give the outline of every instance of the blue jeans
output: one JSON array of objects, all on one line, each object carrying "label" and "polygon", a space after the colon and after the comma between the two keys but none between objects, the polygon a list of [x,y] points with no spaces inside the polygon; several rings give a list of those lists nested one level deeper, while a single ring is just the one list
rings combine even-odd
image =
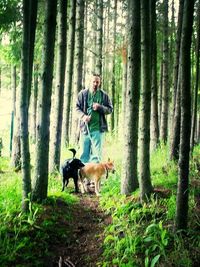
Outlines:
[{"label": "blue jeans", "polygon": [[89,134],[86,135],[86,134],[81,133],[81,154],[80,159],[83,163],[92,162],[100,162],[102,158],[102,147],[104,134],[103,133],[98,131],[94,131]]}]

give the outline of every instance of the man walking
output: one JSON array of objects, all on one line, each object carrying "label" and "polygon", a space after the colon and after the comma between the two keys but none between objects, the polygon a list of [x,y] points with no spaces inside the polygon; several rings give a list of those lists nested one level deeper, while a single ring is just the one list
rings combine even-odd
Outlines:
[{"label": "man walking", "polygon": [[112,104],[108,95],[105,91],[100,88],[101,84],[101,79],[99,75],[94,74],[92,77],[90,88],[81,90],[78,96],[76,106],[76,110],[78,114],[80,121],[80,127],[81,137],[80,135],[82,153],[81,154],[80,159],[83,163],[92,162],[100,162],[102,157],[102,146],[103,142],[104,132],[108,131],[108,126],[105,114],[112,114],[113,108]]}]

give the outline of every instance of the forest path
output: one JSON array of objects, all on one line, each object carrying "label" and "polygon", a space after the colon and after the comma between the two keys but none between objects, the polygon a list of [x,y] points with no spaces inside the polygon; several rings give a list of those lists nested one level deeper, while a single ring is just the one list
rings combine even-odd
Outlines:
[{"label": "forest path", "polygon": [[[55,259],[53,259],[53,266],[59,266],[58,263],[60,257],[62,257],[62,262],[66,264],[60,265],[60,266],[91,267],[100,266],[98,264],[101,259],[102,253],[103,238],[105,226],[111,222],[111,218],[104,213],[99,207],[99,203],[98,198],[93,194],[88,195],[84,195],[80,194],[79,197],[80,201],[69,208],[71,209],[72,219],[69,223],[68,221],[66,226],[68,230],[67,242],[63,244],[56,240],[56,244],[52,247],[52,251],[54,251]],[[68,208],[64,202],[60,198],[57,202],[57,206],[58,206],[60,210],[59,212],[64,214]],[[67,223],[61,220],[57,225],[62,227],[62,225]]]}]

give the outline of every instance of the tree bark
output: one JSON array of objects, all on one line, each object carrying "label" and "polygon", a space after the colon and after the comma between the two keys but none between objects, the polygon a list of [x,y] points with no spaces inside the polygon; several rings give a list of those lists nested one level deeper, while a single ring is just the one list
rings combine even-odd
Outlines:
[{"label": "tree bark", "polygon": [[47,0],[46,3],[45,17],[44,30],[44,41],[43,54],[42,77],[42,87],[39,93],[39,104],[37,128],[36,156],[35,169],[35,174],[33,186],[33,190],[32,199],[35,201],[40,201],[44,200],[47,196],[48,182],[48,174],[49,146],[49,137],[50,115],[51,102],[52,84],[53,75],[54,57],[55,38],[56,20],[57,0]]},{"label": "tree bark", "polygon": [[151,93],[151,84],[150,80],[151,74],[151,68],[150,61],[151,63],[150,44],[150,16],[149,4],[146,0],[141,0],[141,69],[142,73],[141,82],[141,103],[140,126],[140,132],[139,155],[139,177],[140,193],[140,197],[142,202],[148,200],[149,197],[153,189],[151,182],[150,171],[150,127],[150,115]]},{"label": "tree bark", "polygon": [[158,114],[158,99],[157,78],[157,54],[156,33],[156,0],[151,0],[151,50],[152,48],[151,55],[151,65],[152,63],[151,71],[152,69],[151,76],[151,150],[153,150],[158,147],[159,139],[159,135]]},{"label": "tree bark", "polygon": [[188,216],[188,212],[189,178],[189,164],[190,146],[191,112],[190,108],[191,106],[191,65],[190,52],[192,31],[193,19],[194,4],[194,0],[184,0],[183,23],[182,27],[181,46],[181,109],[181,134],[180,145],[179,168],[178,188],[177,195],[176,215],[175,224],[177,230],[188,228],[187,227]]},{"label": "tree bark", "polygon": [[164,16],[163,35],[163,39],[164,37],[163,44],[163,78],[162,97],[162,109],[161,118],[160,135],[160,139],[165,143],[167,142],[168,132],[168,120],[169,100],[169,82],[168,63],[169,58],[168,39],[168,0],[165,0],[163,3],[164,7],[163,18]]},{"label": "tree bark", "polygon": [[22,210],[27,213],[29,205],[27,199],[31,197],[29,195],[31,192],[31,184],[30,161],[29,141],[28,120],[28,99],[29,79],[30,71],[29,67],[30,51],[30,17],[31,13],[30,2],[26,0],[23,0],[23,31],[22,54],[21,76],[20,95],[20,131],[21,151],[22,173]]},{"label": "tree bark", "polygon": [[116,94],[115,95],[116,89],[116,80],[115,82],[116,76],[115,78],[116,72],[116,61],[115,63],[116,59],[116,34],[117,16],[117,0],[114,0],[114,13],[113,30],[113,47],[112,62],[111,73],[112,77],[111,82],[111,91],[113,107],[113,111],[111,115],[111,130],[113,131],[115,127],[115,112],[116,114],[115,106],[116,98],[115,100]]},{"label": "tree bark", "polygon": [[179,5],[178,24],[177,29],[176,50],[176,54],[174,67],[173,78],[173,84],[172,105],[171,120],[172,126],[171,124],[170,143],[170,159],[173,160],[173,159],[177,160],[179,155],[180,134],[180,48],[181,38],[182,26],[183,12],[183,8],[184,0],[180,0]]},{"label": "tree bark", "polygon": [[129,0],[128,5],[128,55],[127,78],[126,101],[126,111],[124,119],[124,129],[126,129],[123,134],[125,135],[123,140],[124,144],[122,168],[121,177],[122,177],[121,188],[121,193],[127,195],[133,192],[138,186],[137,164],[138,146],[138,132],[139,110],[139,104],[140,82],[140,1],[136,0]]},{"label": "tree bark", "polygon": [[199,60],[200,52],[199,54],[200,46],[200,2],[198,3],[197,16],[197,32],[196,49],[196,75],[195,84],[194,101],[193,111],[192,120],[191,134],[190,143],[190,147],[191,151],[193,151],[195,136],[196,127],[197,115],[197,110],[198,96],[199,78]]},{"label": "tree bark", "polygon": [[70,131],[69,133],[70,115],[71,102],[72,94],[72,84],[73,76],[74,56],[75,36],[75,26],[76,6],[76,0],[72,1],[71,0],[70,14],[69,23],[69,27],[67,39],[67,59],[65,85],[64,104],[63,125],[63,131],[62,135],[63,143],[66,147],[68,143],[69,145]]},{"label": "tree bark", "polygon": [[96,39],[96,54],[97,52],[96,62],[95,73],[100,75],[101,77],[102,75],[102,57],[103,39],[103,0],[97,0],[97,32]]},{"label": "tree bark", "polygon": [[[76,101],[78,94],[78,92],[82,89],[83,61],[83,54],[84,34],[84,14],[85,0],[81,0],[77,2],[76,13],[76,22],[75,43],[75,49],[74,70],[74,85],[73,96],[73,100]],[[72,143],[75,144],[78,142],[79,134],[78,124],[78,120],[76,116],[75,107],[73,110],[72,116],[73,120],[72,131],[71,138],[72,136]]]},{"label": "tree bark", "polygon": [[62,120],[63,118],[63,107],[64,85],[65,78],[66,56],[66,37],[67,25],[66,21],[67,15],[67,0],[58,0],[58,39],[57,58],[56,81],[55,95],[54,112],[53,111],[54,116],[52,124],[53,124],[52,128],[51,139],[51,147],[50,168],[50,172],[52,172],[59,169],[60,165],[61,143]]}]

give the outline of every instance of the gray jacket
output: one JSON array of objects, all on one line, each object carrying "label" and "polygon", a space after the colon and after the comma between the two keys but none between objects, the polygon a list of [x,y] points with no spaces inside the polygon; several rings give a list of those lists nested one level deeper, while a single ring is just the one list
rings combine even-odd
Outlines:
[{"label": "gray jacket", "polygon": [[[85,124],[82,120],[83,115],[87,115],[88,103],[87,98],[88,100],[88,95],[89,89],[84,89],[79,92],[76,104],[76,109],[80,122],[80,130],[85,134],[87,134],[87,129]],[[101,89],[100,90],[100,91],[102,95],[102,103],[99,109],[98,110],[100,114],[100,131],[103,132],[108,131],[108,126],[107,121],[105,115],[110,114],[112,113],[113,109],[113,107],[110,99],[107,93]]]}]

